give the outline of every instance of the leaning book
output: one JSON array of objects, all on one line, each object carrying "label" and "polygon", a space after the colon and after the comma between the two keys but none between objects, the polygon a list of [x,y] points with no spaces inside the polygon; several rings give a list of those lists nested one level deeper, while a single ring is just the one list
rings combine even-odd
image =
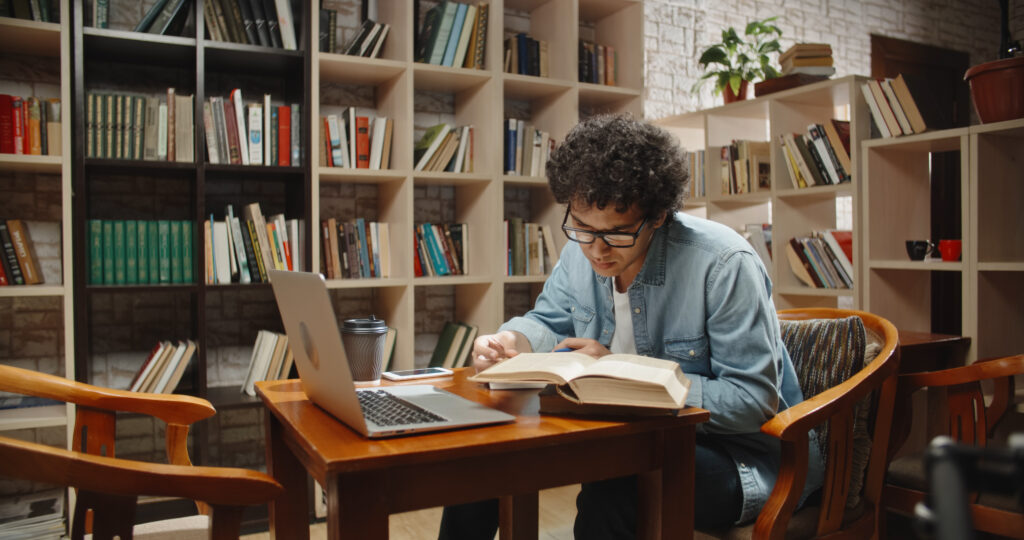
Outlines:
[{"label": "leaning book", "polygon": [[676,362],[629,354],[612,354],[596,359],[582,353],[572,352],[553,353],[521,353],[493,366],[468,379],[477,382],[543,382],[556,385],[557,391],[565,398],[576,403],[616,405],[678,409],[683,407],[691,383]]}]

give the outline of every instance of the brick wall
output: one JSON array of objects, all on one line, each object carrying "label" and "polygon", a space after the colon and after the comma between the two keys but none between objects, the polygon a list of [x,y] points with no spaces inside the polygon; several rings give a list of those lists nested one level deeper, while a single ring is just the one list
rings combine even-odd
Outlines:
[{"label": "brick wall", "polygon": [[[646,91],[645,118],[656,118],[721,105],[721,97],[711,95],[711,84],[707,84],[698,95],[691,92],[692,85],[702,72],[697,63],[700,53],[710,44],[719,41],[721,29],[732,26],[741,32],[747,22],[775,15],[779,17],[777,23],[783,32],[781,43],[784,50],[796,42],[827,42],[832,45],[837,76],[870,74],[870,33],[969,52],[971,65],[995,59],[1000,37],[998,3],[994,0],[910,0],[899,2],[888,2],[881,0],[801,0],[783,3],[776,0],[756,0],[713,2],[669,0],[646,0],[645,5]],[[1024,0],[1010,0],[1011,35],[1024,42]]]}]

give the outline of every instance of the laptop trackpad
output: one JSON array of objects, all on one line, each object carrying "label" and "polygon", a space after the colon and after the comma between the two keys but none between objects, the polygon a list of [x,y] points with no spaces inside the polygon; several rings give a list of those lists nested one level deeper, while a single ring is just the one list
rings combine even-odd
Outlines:
[{"label": "laptop trackpad", "polygon": [[502,412],[430,385],[387,386],[388,391],[401,398],[454,422],[470,422],[512,420],[515,418]]}]

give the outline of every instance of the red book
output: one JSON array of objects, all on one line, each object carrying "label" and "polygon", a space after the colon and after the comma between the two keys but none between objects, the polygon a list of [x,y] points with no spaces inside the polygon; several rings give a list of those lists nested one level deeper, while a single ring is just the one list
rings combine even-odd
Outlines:
[{"label": "red book", "polygon": [[242,165],[238,135],[238,131],[233,103],[229,100],[224,100],[224,112],[228,144],[229,164]]},{"label": "red book", "polygon": [[13,127],[12,131],[14,148],[13,153],[18,154],[24,154],[28,139],[25,135],[25,131],[26,121],[24,115],[24,102],[20,97],[14,96],[12,100],[11,113],[12,111]]},{"label": "red book", "polygon": [[291,110],[290,106],[278,106],[278,166],[290,166],[291,150]]},{"label": "red book", "polygon": [[29,113],[30,107],[27,99],[23,99],[21,112],[22,114],[22,126],[23,144],[22,153],[28,155],[32,153],[31,148],[30,125],[29,121],[30,117]]},{"label": "red book", "polygon": [[830,230],[829,232],[840,246],[843,251],[851,263],[853,262],[853,247],[852,249],[853,233],[851,230]]},{"label": "red book", "polygon": [[15,153],[13,106],[14,97],[6,94],[0,94],[0,153],[4,153],[11,154]]},{"label": "red book", "polygon": [[8,279],[4,268],[4,264],[0,263],[0,286],[5,286],[9,285]]},{"label": "red book", "polygon": [[414,275],[417,277],[423,276],[423,270],[420,259],[418,240],[414,234],[413,238],[414,252]]},{"label": "red book", "polygon": [[365,116],[356,116],[356,168],[369,168],[370,162],[369,118]]}]

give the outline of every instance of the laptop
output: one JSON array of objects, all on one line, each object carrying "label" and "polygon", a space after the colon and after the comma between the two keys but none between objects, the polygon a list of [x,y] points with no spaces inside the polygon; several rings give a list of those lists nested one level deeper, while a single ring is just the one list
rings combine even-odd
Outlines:
[{"label": "laptop", "polygon": [[[311,401],[354,430],[371,439],[416,433],[509,422],[516,420],[513,416],[467,399],[431,385],[408,385],[355,387],[335,315],[323,276],[317,273],[270,270],[269,276],[303,389]],[[400,410],[397,414],[389,413],[394,409]]]}]

